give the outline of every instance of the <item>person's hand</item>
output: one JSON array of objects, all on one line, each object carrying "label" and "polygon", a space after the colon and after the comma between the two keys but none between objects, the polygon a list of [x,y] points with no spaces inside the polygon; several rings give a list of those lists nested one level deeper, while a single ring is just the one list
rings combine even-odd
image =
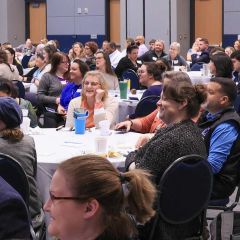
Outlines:
[{"label": "person's hand", "polygon": [[58,106],[60,103],[60,97],[57,97],[55,101],[55,102]]},{"label": "person's hand", "polygon": [[66,111],[64,107],[63,106],[59,104],[57,110],[58,114],[65,115],[66,115]]},{"label": "person's hand", "polygon": [[155,134],[142,134],[139,138],[135,146],[137,149],[141,147],[149,141],[154,135]]},{"label": "person's hand", "polygon": [[103,89],[97,89],[96,91],[95,100],[97,103],[101,102],[105,92]]},{"label": "person's hand", "polygon": [[128,120],[128,121],[121,122],[117,124],[116,124],[115,128],[116,130],[121,129],[126,129],[126,132],[130,131],[132,123],[130,123],[132,122]]}]

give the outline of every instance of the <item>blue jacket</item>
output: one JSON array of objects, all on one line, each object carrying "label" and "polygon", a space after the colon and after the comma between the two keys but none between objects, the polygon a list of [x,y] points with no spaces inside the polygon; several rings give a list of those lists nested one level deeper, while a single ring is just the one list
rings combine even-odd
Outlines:
[{"label": "blue jacket", "polygon": [[68,106],[70,102],[72,99],[80,96],[80,92],[81,86],[77,85],[74,83],[68,83],[63,89],[61,94],[60,103],[67,111],[68,107]]}]

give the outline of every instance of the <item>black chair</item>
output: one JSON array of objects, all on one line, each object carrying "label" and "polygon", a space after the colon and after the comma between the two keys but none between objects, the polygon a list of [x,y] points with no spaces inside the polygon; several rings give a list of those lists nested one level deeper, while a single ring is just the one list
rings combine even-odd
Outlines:
[{"label": "black chair", "polygon": [[[208,209],[215,210],[228,211],[232,211],[237,205],[239,201],[240,195],[240,180],[237,186],[237,190],[235,198],[233,202],[229,204],[229,198],[223,199],[214,200],[210,200],[209,204]],[[206,218],[210,220],[214,218],[212,217],[208,217],[209,218]]]},{"label": "black chair", "polygon": [[0,206],[1,210],[0,219],[0,239],[30,239],[31,233],[31,223],[29,217],[29,212],[27,207],[23,199],[19,193],[4,179],[0,175]]},{"label": "black chair", "polygon": [[14,188],[21,195],[27,206],[29,206],[29,192],[30,194],[28,180],[24,170],[17,160],[8,155],[1,153],[0,154],[0,176]]},{"label": "black chair", "polygon": [[23,68],[28,68],[28,64],[30,59],[32,56],[33,55],[24,55],[21,62]]},{"label": "black chair", "polygon": [[191,71],[200,71],[203,66],[204,62],[200,62],[193,64],[191,67]]},{"label": "black chair", "polygon": [[128,70],[125,70],[122,74],[121,80],[128,79],[130,79],[130,89],[139,89],[140,87],[139,82],[139,78],[136,72],[135,71],[131,69],[126,69]]},{"label": "black chair", "polygon": [[[2,153],[0,153],[0,176],[19,193],[23,199],[29,211],[29,201],[30,193],[28,180],[25,171],[17,160],[10,156]],[[28,212],[31,230],[32,239],[41,240],[45,240],[46,233],[45,222],[44,224],[44,219],[41,219],[41,223],[36,232],[33,228],[34,224],[31,220],[29,212]],[[45,214],[41,213],[39,217],[43,218]]]},{"label": "black chair", "polygon": [[25,88],[22,82],[18,80],[12,80],[12,83],[17,87],[18,93],[18,97],[21,98],[25,99]]},{"label": "black chair", "polygon": [[129,116],[130,119],[132,119],[146,116],[147,115],[154,111],[157,107],[157,102],[159,101],[160,97],[161,96],[153,95],[149,95],[151,96],[147,96],[141,99],[138,103],[135,110],[135,113]]},{"label": "black chair", "polygon": [[174,161],[166,170],[160,180],[158,187],[159,192],[158,197],[158,203],[157,214],[154,221],[149,240],[153,239],[154,233],[160,216],[166,223],[174,224],[183,224],[189,222],[199,216],[201,216],[201,222],[202,226],[194,237],[201,237],[203,229],[205,214],[205,209],[207,208],[211,193],[212,187],[212,171],[207,160],[201,156],[193,154],[191,155],[184,156]]}]

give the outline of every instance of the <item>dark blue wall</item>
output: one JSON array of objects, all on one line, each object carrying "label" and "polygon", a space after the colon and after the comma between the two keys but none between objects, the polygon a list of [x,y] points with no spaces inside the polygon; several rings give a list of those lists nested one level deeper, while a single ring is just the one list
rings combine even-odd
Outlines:
[{"label": "dark blue wall", "polygon": [[98,34],[97,39],[91,39],[91,36],[89,35],[47,35],[48,40],[58,40],[60,44],[60,50],[64,52],[68,53],[69,50],[72,46],[74,42],[80,42],[84,44],[85,43],[88,41],[94,41],[98,43],[100,49],[102,45],[102,43],[106,38],[107,37],[103,35],[99,35]]}]

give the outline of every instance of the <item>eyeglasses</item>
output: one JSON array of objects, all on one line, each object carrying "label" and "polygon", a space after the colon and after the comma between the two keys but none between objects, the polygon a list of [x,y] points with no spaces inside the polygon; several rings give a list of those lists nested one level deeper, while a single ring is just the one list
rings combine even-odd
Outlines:
[{"label": "eyeglasses", "polygon": [[61,63],[69,65],[69,62],[67,61],[62,61]]},{"label": "eyeglasses", "polygon": [[85,80],[84,85],[88,86],[87,85],[95,86],[94,87],[98,85],[100,85],[100,83],[96,82],[90,82],[86,81]]},{"label": "eyeglasses", "polygon": [[56,200],[83,200],[79,197],[60,197],[54,196],[51,192],[49,193],[51,201],[54,202]]}]

